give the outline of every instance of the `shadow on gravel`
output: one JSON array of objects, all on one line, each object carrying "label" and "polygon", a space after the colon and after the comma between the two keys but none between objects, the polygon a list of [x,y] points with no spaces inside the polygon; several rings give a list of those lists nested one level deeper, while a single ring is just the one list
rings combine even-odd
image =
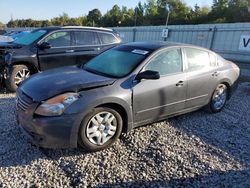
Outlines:
[{"label": "shadow on gravel", "polygon": [[176,179],[165,180],[165,179],[149,181],[137,180],[139,181],[121,182],[113,184],[101,184],[96,187],[101,188],[123,187],[143,188],[152,187],[232,187],[232,185],[237,185],[237,187],[249,187],[250,185],[250,181],[244,181],[249,178],[250,174],[250,170],[243,170],[241,171],[229,171],[225,172],[221,171],[213,171],[212,173],[205,175],[192,177]]},{"label": "shadow on gravel", "polygon": [[249,109],[250,105],[250,95],[246,95],[250,90],[250,83],[244,83],[244,87],[241,87],[233,96],[222,111],[215,114],[211,114],[207,112],[201,110],[174,118],[171,118],[169,121],[171,126],[178,129],[181,132],[188,135],[190,137],[195,137],[203,142],[212,146],[208,152],[219,157],[223,160],[222,153],[226,153],[226,157],[232,158],[246,167],[250,168],[250,113]]}]

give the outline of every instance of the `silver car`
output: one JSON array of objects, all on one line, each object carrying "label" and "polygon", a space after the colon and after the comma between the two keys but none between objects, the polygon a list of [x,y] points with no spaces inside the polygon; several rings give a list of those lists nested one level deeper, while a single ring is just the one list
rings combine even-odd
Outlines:
[{"label": "silver car", "polygon": [[56,148],[76,147],[79,145],[90,151],[95,151],[103,149],[114,143],[119,137],[122,132],[128,132],[133,128],[199,109],[205,106],[213,113],[221,111],[237,86],[237,82],[240,72],[238,66],[209,50],[192,45],[160,42],[137,42],[124,44],[107,51],[96,57],[83,66],[66,67],[47,71],[32,76],[23,83],[17,92],[17,116],[19,124],[35,144],[43,147]]}]

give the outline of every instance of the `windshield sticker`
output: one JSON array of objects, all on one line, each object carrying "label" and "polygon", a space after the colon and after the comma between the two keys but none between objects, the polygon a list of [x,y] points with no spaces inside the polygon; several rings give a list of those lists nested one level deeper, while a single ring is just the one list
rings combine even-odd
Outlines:
[{"label": "windshield sticker", "polygon": [[135,49],[131,52],[134,53],[142,55],[145,55],[149,53],[148,51],[137,49]]}]

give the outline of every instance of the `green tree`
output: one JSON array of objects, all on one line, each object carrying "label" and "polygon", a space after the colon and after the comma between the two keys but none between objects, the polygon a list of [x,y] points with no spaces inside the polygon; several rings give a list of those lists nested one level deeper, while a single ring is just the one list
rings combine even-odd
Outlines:
[{"label": "green tree", "polygon": [[193,24],[197,24],[206,23],[207,18],[208,20],[209,7],[206,6],[200,7],[196,4],[195,3],[194,10],[192,8],[190,14],[190,18],[189,23]]},{"label": "green tree", "polygon": [[248,11],[248,7],[250,7],[250,1],[248,0],[230,0],[228,4],[228,9],[226,15],[226,21],[229,22],[250,22],[250,13]]},{"label": "green tree", "polygon": [[169,23],[172,24],[187,24],[190,20],[190,16],[191,10],[185,3],[180,0],[169,0],[168,3],[170,7],[170,16]]},{"label": "green tree", "polygon": [[[8,27],[44,27],[53,25],[57,26],[68,25],[96,26],[111,27],[123,26],[146,25],[165,25],[168,13],[170,13],[168,24],[194,24],[207,23],[230,22],[250,22],[250,14],[248,11],[248,7],[250,7],[250,0],[213,0],[213,4],[211,8],[206,6],[201,7],[196,4],[193,9],[189,7],[181,0],[148,0],[143,5],[140,1],[135,8],[128,8],[124,6],[120,7],[116,4],[102,16],[100,10],[96,9],[89,11],[88,15],[75,18],[70,18],[66,12],[50,20],[40,20],[24,19],[10,20],[7,24]],[[167,4],[170,9],[165,9]]]},{"label": "green tree", "polygon": [[144,24],[147,25],[158,25],[159,15],[158,9],[158,5],[156,0],[148,0],[147,4],[145,4],[145,17]]},{"label": "green tree", "polygon": [[89,25],[94,26],[99,26],[101,22],[102,15],[100,10],[98,9],[94,9],[90,11],[89,12],[87,16],[87,18],[90,23]]},{"label": "green tree", "polygon": [[108,27],[112,27],[121,26],[122,22],[122,16],[123,18],[122,13],[120,7],[118,5],[114,5],[111,10],[110,10],[105,14],[103,18],[103,22],[104,26]]},{"label": "green tree", "polygon": [[77,22],[82,26],[86,26],[88,23],[87,17],[85,16],[81,16],[77,18]]},{"label": "green tree", "polygon": [[56,26],[60,26],[69,25],[70,18],[69,17],[67,13],[63,13],[62,15],[59,15],[59,17],[52,18],[51,21],[52,25]]},{"label": "green tree", "polygon": [[121,21],[120,26],[133,26],[134,24],[135,16],[135,12],[133,8],[127,9],[127,7],[123,6],[122,5],[121,13],[122,17],[121,15]]},{"label": "green tree", "polygon": [[226,20],[226,16],[228,9],[229,4],[229,0],[213,0],[213,3],[211,12],[209,14],[209,18],[211,22],[217,22],[215,23],[221,22],[225,22]]},{"label": "green tree", "polygon": [[139,25],[137,26],[143,25],[144,21],[144,7],[141,2],[139,2],[135,9],[135,25]]}]

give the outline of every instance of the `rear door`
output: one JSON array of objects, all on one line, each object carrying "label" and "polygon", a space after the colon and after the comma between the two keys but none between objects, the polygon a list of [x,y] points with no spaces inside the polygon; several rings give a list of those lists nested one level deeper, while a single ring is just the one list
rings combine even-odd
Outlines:
[{"label": "rear door", "polygon": [[101,52],[105,51],[119,44],[121,41],[114,33],[108,32],[100,31],[98,32],[97,32],[101,42],[101,49],[100,47]]},{"label": "rear door", "polygon": [[185,108],[190,108],[195,107],[202,106],[208,103],[211,95],[216,86],[217,82],[217,79],[216,66],[213,65],[217,62],[213,62],[211,57],[214,57],[209,52],[198,48],[191,48],[185,47],[184,50],[187,68],[187,80],[188,84],[187,97]]},{"label": "rear door", "polygon": [[61,30],[52,33],[44,38],[41,42],[46,42],[50,44],[52,48],[42,50],[38,48],[38,57],[40,65],[41,70],[45,70],[64,66],[72,65],[76,64],[76,59],[74,55],[74,50],[72,44],[72,31]]},{"label": "rear door", "polygon": [[74,31],[74,53],[76,57],[76,63],[79,64],[84,64],[94,57],[98,55],[101,51],[101,48],[100,41],[96,32],[95,31],[87,30],[76,30],[78,31]]},{"label": "rear door", "polygon": [[143,124],[147,122],[156,121],[168,115],[176,113],[183,110],[185,106],[186,93],[187,87],[186,76],[183,71],[182,54],[180,48],[175,48],[177,49],[164,50],[156,54],[149,62],[142,71],[148,70],[152,70],[160,72],[160,79],[156,80],[142,80],[136,84],[133,88],[133,102],[134,120],[138,125]]}]

